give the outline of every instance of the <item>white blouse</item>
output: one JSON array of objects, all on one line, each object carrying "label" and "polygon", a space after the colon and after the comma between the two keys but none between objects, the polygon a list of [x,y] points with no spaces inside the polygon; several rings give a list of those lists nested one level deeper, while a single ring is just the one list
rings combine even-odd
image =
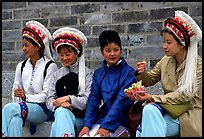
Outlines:
[{"label": "white blouse", "polygon": [[19,62],[16,68],[14,83],[13,88],[13,94],[12,94],[14,103],[15,102],[19,102],[21,99],[14,97],[14,89],[16,86],[16,85],[24,89],[26,96],[26,100],[27,102],[44,103],[46,102],[48,87],[50,83],[50,78],[53,73],[58,69],[57,65],[55,63],[51,63],[47,69],[45,80],[44,77],[44,71],[46,63],[50,60],[46,57],[43,57],[37,61],[35,66],[34,69],[29,59],[27,60],[21,76],[21,66],[23,62],[24,61]]}]

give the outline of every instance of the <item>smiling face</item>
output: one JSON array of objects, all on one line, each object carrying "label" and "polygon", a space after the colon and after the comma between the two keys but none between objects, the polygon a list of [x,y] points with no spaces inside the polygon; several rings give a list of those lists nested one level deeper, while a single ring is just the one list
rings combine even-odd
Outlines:
[{"label": "smiling face", "polygon": [[122,52],[120,47],[119,47],[117,43],[113,42],[110,43],[107,44],[107,46],[106,44],[102,51],[102,53],[104,57],[104,59],[108,62],[106,63],[110,66],[114,66],[113,65],[117,64],[120,59],[121,55],[121,51]]},{"label": "smiling face", "polygon": [[69,66],[73,64],[77,61],[77,53],[75,49],[70,46],[66,45],[62,45],[60,46],[59,46],[58,50],[57,54],[58,52],[58,56],[60,60],[64,66]]}]

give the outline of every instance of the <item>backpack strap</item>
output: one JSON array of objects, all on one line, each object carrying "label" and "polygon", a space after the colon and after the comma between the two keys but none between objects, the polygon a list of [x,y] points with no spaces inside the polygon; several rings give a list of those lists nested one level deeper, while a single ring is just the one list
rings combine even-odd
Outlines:
[{"label": "backpack strap", "polygon": [[24,60],[21,66],[21,76],[22,74],[23,69],[25,66],[25,64],[28,59],[27,59],[25,60]]},{"label": "backpack strap", "polygon": [[45,79],[47,71],[47,69],[51,63],[56,63],[52,60],[51,60],[48,62],[47,63],[44,70],[44,79]]}]

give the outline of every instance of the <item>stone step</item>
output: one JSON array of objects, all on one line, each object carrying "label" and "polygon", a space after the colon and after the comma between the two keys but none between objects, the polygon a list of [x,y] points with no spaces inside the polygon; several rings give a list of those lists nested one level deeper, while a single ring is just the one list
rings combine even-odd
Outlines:
[{"label": "stone step", "polygon": [[45,123],[38,124],[36,127],[36,132],[32,135],[30,134],[29,129],[29,123],[27,123],[26,122],[25,127],[23,127],[23,137],[48,137],[50,136],[50,132],[51,128],[53,122],[43,122]]}]

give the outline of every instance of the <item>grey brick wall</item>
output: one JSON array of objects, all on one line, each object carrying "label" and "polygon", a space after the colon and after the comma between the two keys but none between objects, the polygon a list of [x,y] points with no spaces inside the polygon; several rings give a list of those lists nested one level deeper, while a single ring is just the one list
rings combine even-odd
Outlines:
[{"label": "grey brick wall", "polygon": [[[123,54],[129,64],[133,67],[137,61],[144,60],[148,61],[148,68],[152,68],[155,64],[164,54],[162,50],[162,39],[160,35],[160,31],[162,28],[162,23],[166,18],[174,16],[174,10],[183,10],[193,17],[202,29],[202,2],[2,2],[2,98],[2,105],[10,101],[11,88],[13,83],[16,64],[25,58],[21,50],[21,32],[28,20],[35,20],[39,21],[47,27],[52,33],[58,28],[66,26],[74,27],[81,30],[88,37],[88,44],[85,50],[86,65],[93,70],[101,65],[102,58],[99,47],[98,36],[103,30],[110,29],[116,30],[120,35],[122,39],[123,50]],[[159,85],[155,88],[148,88],[153,92],[161,91]],[[199,47],[199,53],[202,57],[202,41]],[[59,62],[55,54],[56,61]]]}]

